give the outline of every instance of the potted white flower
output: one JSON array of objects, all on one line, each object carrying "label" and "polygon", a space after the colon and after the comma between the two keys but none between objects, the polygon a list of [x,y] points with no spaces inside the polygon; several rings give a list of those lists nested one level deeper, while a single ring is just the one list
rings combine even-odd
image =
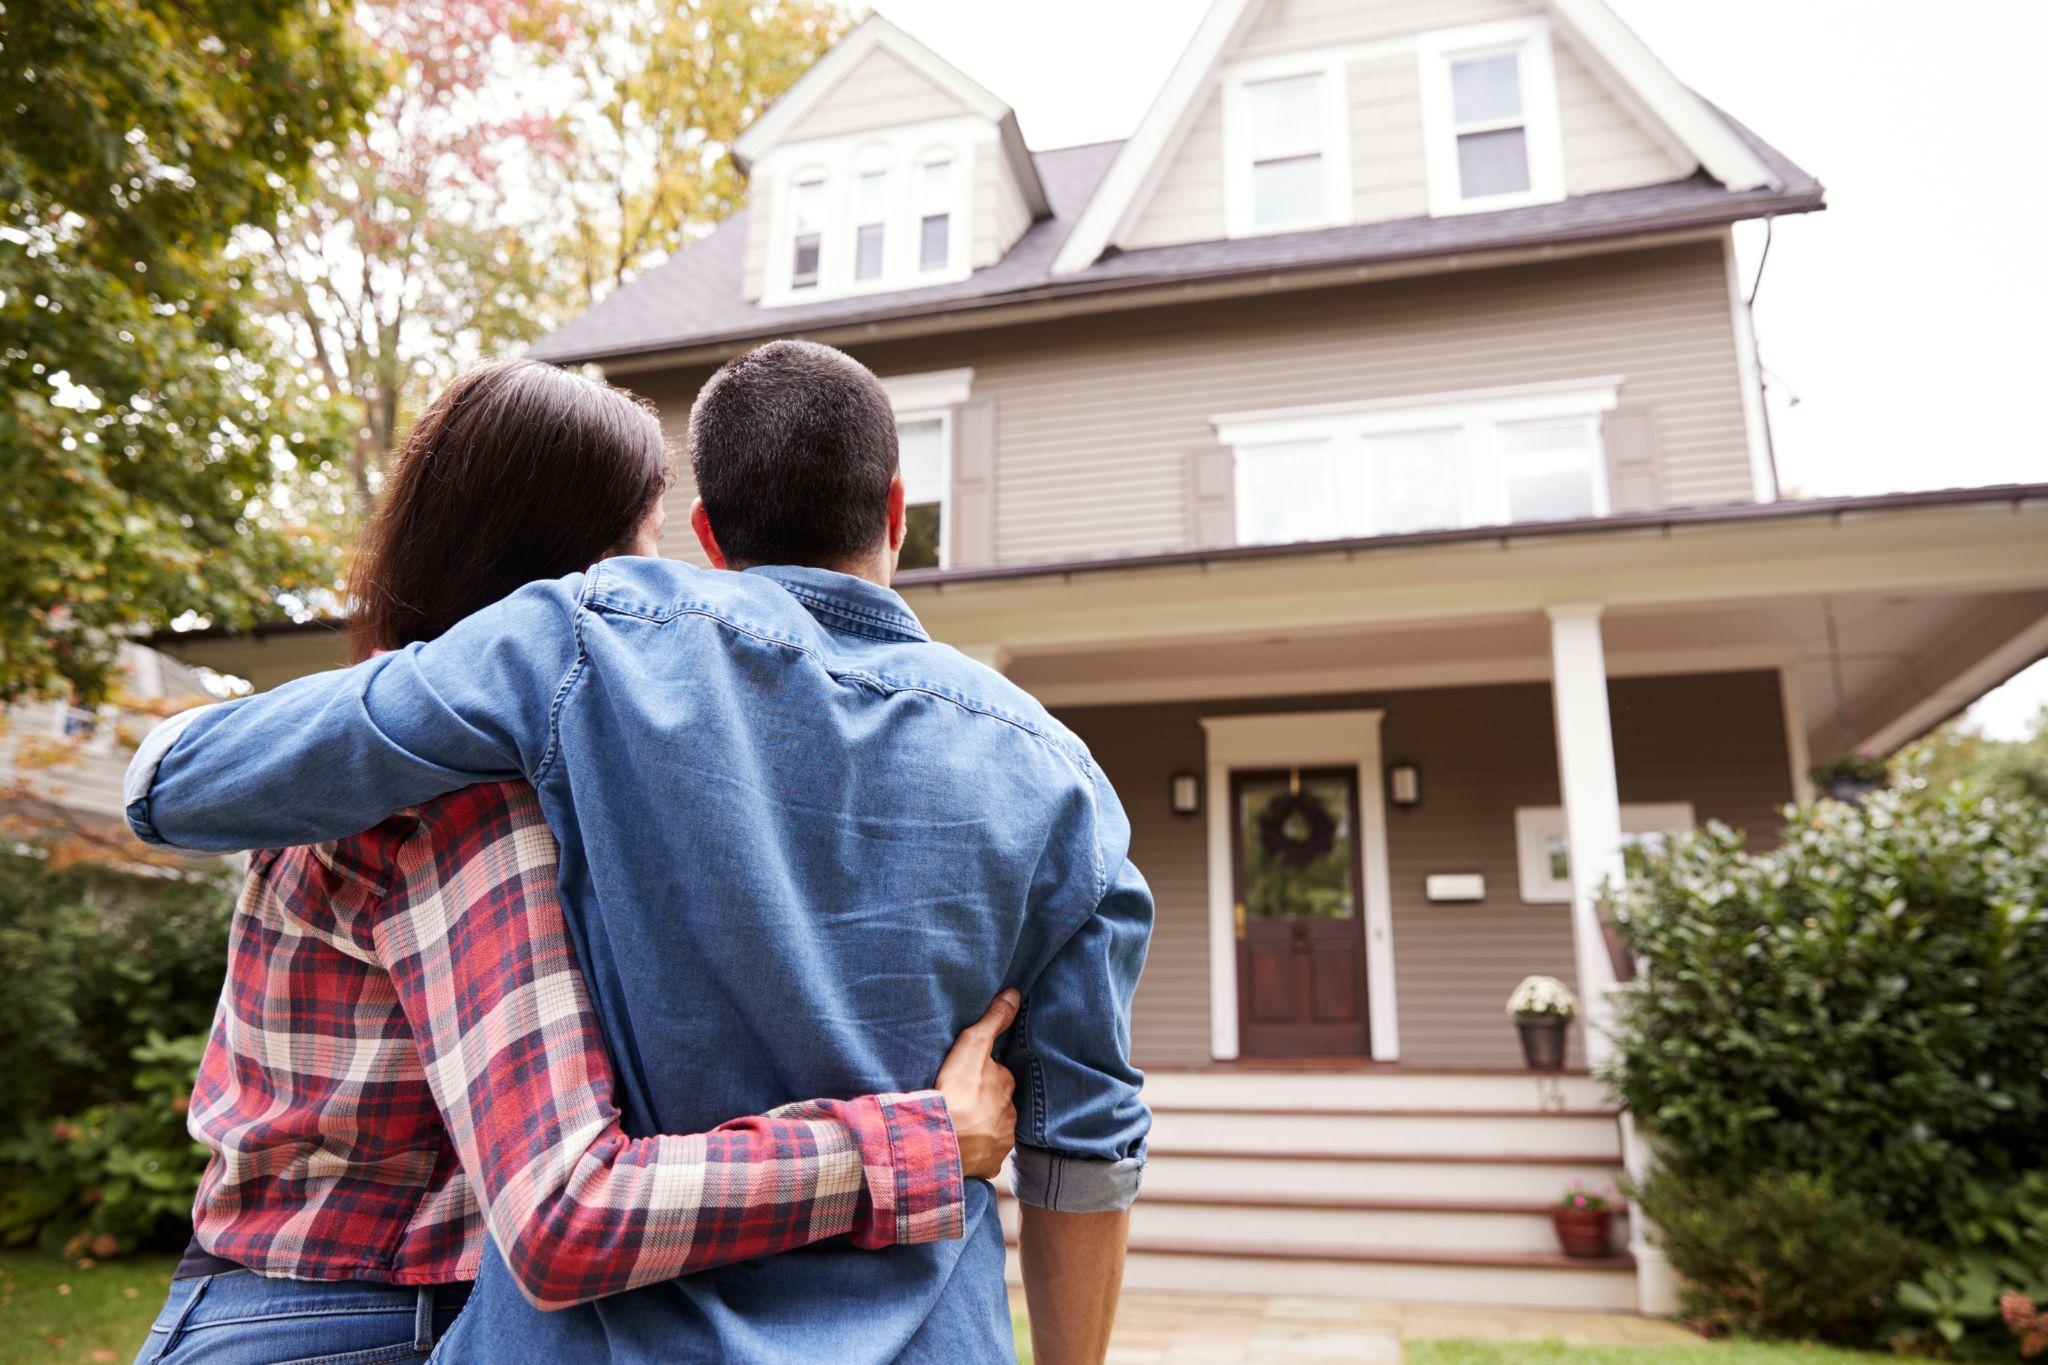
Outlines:
[{"label": "potted white flower", "polygon": [[1560,1071],[1564,1069],[1566,1026],[1578,1013],[1579,1003],[1570,989],[1557,979],[1549,976],[1533,975],[1524,979],[1509,996],[1506,1010],[1516,1021],[1526,1065],[1534,1071]]}]

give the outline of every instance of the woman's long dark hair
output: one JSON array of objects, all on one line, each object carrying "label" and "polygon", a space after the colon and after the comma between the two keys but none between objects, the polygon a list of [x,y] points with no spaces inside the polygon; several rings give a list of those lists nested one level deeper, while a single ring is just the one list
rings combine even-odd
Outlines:
[{"label": "woman's long dark hair", "polygon": [[626,548],[667,488],[672,464],[661,428],[651,406],[617,389],[538,362],[517,360],[486,364],[455,379],[422,414],[397,457],[350,576],[350,640],[354,658],[436,637],[463,618],[533,581],[558,578]]}]

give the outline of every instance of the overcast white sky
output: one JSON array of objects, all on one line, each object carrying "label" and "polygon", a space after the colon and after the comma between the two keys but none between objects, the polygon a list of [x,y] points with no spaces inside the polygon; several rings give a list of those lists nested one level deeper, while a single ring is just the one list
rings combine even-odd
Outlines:
[{"label": "overcast white sky", "polygon": [[[1609,0],[1679,75],[1817,175],[1828,186],[1829,211],[1780,223],[1756,311],[1762,357],[1771,377],[1773,425],[1785,487],[1807,496],[2048,480],[2048,429],[2036,417],[2048,355],[2042,319],[2048,292],[2039,54],[2048,47],[2048,5],[2034,0],[1952,0],[1935,12],[1921,0]],[[1208,0],[1036,0],[1024,8],[994,0],[878,0],[875,7],[1014,105],[1029,145],[1047,148],[1128,136],[1185,44]],[[1992,731],[2010,733],[2048,697],[2046,663],[1980,704],[1978,718]],[[1744,228],[1740,239],[1753,277],[1763,230]]]}]

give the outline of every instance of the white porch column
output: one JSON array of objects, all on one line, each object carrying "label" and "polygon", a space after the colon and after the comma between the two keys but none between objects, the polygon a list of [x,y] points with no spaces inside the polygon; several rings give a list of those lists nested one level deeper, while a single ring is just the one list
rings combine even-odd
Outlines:
[{"label": "white porch column", "polygon": [[1622,873],[1620,808],[1608,699],[1599,603],[1579,603],[1548,607],[1552,627],[1553,693],[1560,776],[1570,856],[1574,942],[1585,1047],[1589,1064],[1605,1061],[1611,1047],[1607,1034],[1612,1015],[1609,994],[1615,983],[1595,903],[1603,882]]}]

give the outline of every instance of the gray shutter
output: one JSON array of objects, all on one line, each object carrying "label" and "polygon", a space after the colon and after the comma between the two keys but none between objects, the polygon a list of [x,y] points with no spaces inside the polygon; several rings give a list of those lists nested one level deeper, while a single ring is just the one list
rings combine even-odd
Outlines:
[{"label": "gray shutter", "polygon": [[1621,406],[1605,415],[1602,432],[1607,471],[1611,512],[1618,514],[1654,511],[1664,506],[1657,449],[1655,414],[1651,406]]},{"label": "gray shutter", "polygon": [[1193,451],[1188,454],[1187,477],[1190,544],[1195,548],[1215,548],[1236,544],[1234,492],[1234,451],[1225,447],[1210,447]]},{"label": "gray shutter", "polygon": [[954,567],[988,566],[995,563],[995,475],[996,402],[990,397],[968,402],[955,411],[953,460],[950,507],[950,564]]}]

